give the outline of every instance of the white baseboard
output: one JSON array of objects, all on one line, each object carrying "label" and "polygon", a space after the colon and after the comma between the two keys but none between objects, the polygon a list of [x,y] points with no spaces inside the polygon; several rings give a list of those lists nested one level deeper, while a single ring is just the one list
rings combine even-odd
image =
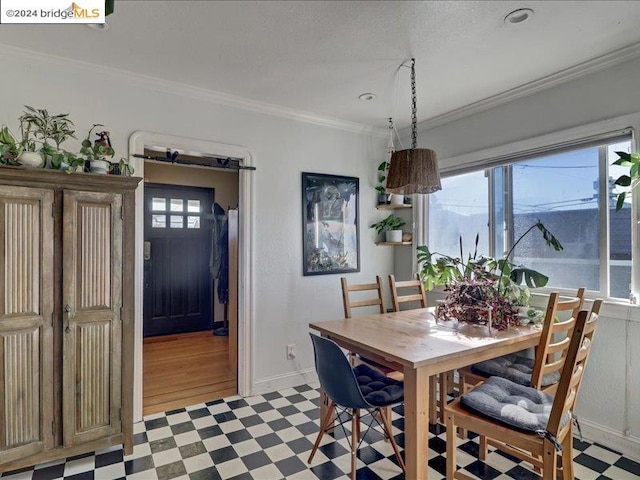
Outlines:
[{"label": "white baseboard", "polygon": [[314,384],[318,382],[317,374],[314,367],[309,369],[301,370],[273,376],[258,380],[253,382],[252,394],[257,395],[285,389],[305,384]]},{"label": "white baseboard", "polygon": [[[640,460],[640,438],[629,435],[623,435],[623,433],[585,419],[579,419],[580,424],[584,438],[592,442],[596,442],[611,449],[621,453],[636,460]],[[574,435],[578,435],[576,429],[574,429]]]}]

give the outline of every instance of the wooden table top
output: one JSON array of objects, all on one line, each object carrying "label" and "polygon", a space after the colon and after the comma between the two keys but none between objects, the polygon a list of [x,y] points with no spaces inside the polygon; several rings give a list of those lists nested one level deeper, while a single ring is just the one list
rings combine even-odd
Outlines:
[{"label": "wooden table top", "polygon": [[432,364],[460,359],[462,364],[467,364],[462,359],[472,357],[477,361],[502,355],[498,350],[505,350],[504,353],[516,350],[536,346],[541,332],[541,327],[536,325],[516,326],[500,331],[494,328],[490,333],[488,327],[448,321],[435,323],[434,308],[426,308],[383,314],[375,314],[347,319],[313,322],[308,325],[323,335],[343,343],[356,346],[363,350],[373,352],[389,360],[411,368],[416,368]]}]

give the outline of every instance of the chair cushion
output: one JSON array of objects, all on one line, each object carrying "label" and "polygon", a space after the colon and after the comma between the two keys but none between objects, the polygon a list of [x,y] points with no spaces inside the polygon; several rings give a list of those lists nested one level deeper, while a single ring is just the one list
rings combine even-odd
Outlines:
[{"label": "chair cushion", "polygon": [[[477,363],[471,366],[471,370],[475,373],[486,377],[497,376],[505,378],[521,385],[530,386],[534,363],[534,359],[517,354],[510,354],[504,356]],[[541,387],[546,387],[558,383],[560,376],[560,371],[555,371],[543,376]]]},{"label": "chair cushion", "polygon": [[[553,403],[553,397],[532,387],[523,386],[504,378],[498,377],[490,377],[486,381],[474,388],[468,393],[461,397],[461,403],[464,407],[481,415],[522,430],[534,432],[545,431]],[[570,418],[570,413],[561,422],[563,426]]]},{"label": "chair cushion", "polygon": [[365,364],[360,364],[353,369],[361,391],[366,401],[370,404],[376,406],[386,406],[403,401],[403,382],[398,381],[388,377],[371,367]]}]

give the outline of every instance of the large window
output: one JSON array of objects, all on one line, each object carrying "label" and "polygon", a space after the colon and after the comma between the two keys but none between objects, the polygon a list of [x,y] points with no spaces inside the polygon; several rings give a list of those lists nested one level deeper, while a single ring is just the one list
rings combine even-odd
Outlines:
[{"label": "large window", "polygon": [[429,246],[434,251],[459,256],[459,236],[463,237],[465,256],[472,250],[476,234],[480,234],[479,253],[501,258],[526,229],[539,219],[561,242],[565,250],[559,252],[547,247],[539,234],[530,234],[516,247],[514,258],[516,262],[543,272],[550,277],[548,287],[575,289],[582,286],[603,296],[629,298],[631,278],[631,206],[629,202],[619,211],[615,211],[616,191],[612,181],[627,169],[610,165],[617,159],[616,151],[630,152],[631,143],[618,141],[548,153],[509,162],[481,171],[449,176],[443,179],[443,190],[429,198]]}]

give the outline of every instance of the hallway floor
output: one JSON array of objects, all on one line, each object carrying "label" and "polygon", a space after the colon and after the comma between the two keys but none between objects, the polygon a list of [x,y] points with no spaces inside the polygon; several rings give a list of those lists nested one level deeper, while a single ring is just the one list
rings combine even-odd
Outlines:
[{"label": "hallway floor", "polygon": [[228,345],[229,337],[213,335],[211,331],[199,332],[146,338],[144,342],[143,349],[143,411],[145,416],[196,404],[213,399],[229,397],[237,393],[237,372],[231,371],[228,356]]},{"label": "hallway floor", "polygon": [[[223,479],[246,480],[286,480],[346,479],[351,466],[347,440],[342,430],[336,429],[335,438],[325,434],[311,466],[306,463],[318,430],[319,396],[315,386],[303,386],[248,398],[234,396],[148,416],[135,426],[134,454],[125,457],[119,446],[1,475],[5,480],[113,480],[125,478],[129,480],[212,480]],[[578,480],[640,480],[640,463],[600,445],[574,439],[575,474]],[[493,451],[485,462],[477,460],[477,440],[459,440],[458,463],[471,475],[485,480],[541,479],[526,465],[513,457]],[[376,429],[366,436],[358,454],[358,479],[403,479],[402,473],[389,444]],[[445,472],[445,428],[437,425],[430,431],[428,464],[430,480],[442,480]],[[404,446],[402,406],[393,410],[394,435],[400,447]]]}]

